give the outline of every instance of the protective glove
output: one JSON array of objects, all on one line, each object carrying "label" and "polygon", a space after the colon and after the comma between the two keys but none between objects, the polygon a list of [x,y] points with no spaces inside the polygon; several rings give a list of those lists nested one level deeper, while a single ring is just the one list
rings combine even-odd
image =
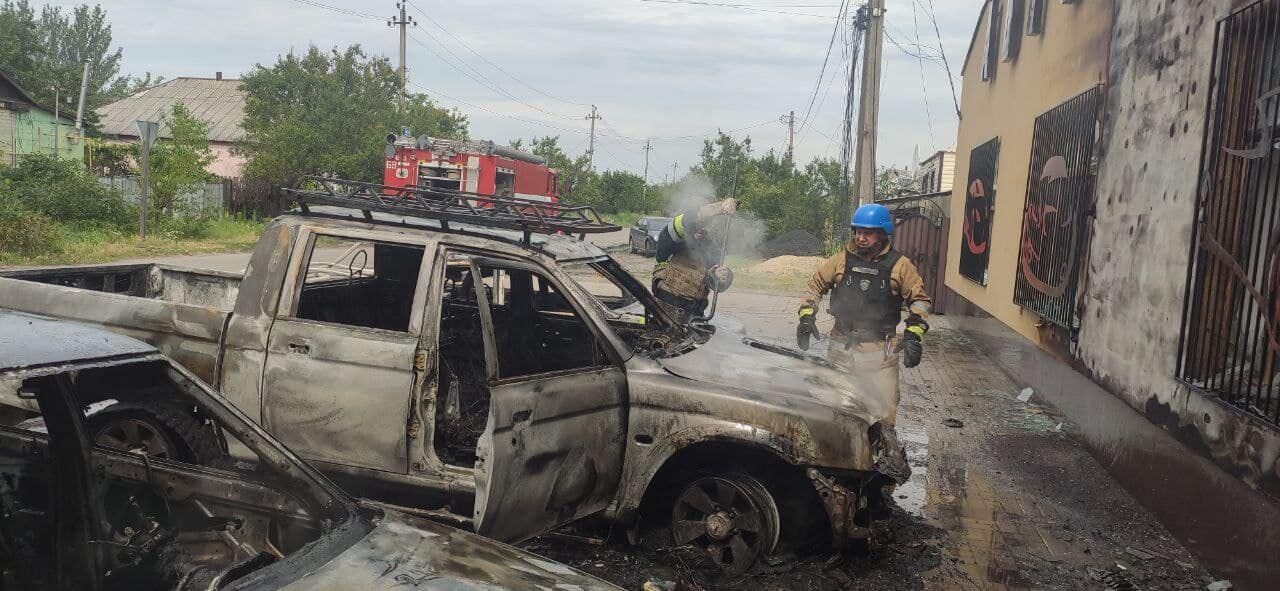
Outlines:
[{"label": "protective glove", "polygon": [[906,327],[902,337],[895,349],[895,353],[901,353],[904,367],[913,368],[920,364],[923,351],[923,336],[928,332],[928,325],[919,315],[911,314],[906,321]]},{"label": "protective glove", "polygon": [[709,289],[719,292],[727,291],[733,283],[734,275],[731,269],[726,266],[719,265],[708,268],[704,277],[705,282]]},{"label": "protective glove", "polygon": [[723,200],[707,204],[701,207],[698,212],[701,219],[706,219],[718,215],[731,215],[737,212],[737,200],[734,198],[728,198]]},{"label": "protective glove", "polygon": [[808,350],[810,345],[810,338],[815,337],[821,341],[821,335],[816,325],[816,314],[814,309],[809,306],[803,306],[799,312],[799,320],[796,332],[798,346],[802,350]]}]

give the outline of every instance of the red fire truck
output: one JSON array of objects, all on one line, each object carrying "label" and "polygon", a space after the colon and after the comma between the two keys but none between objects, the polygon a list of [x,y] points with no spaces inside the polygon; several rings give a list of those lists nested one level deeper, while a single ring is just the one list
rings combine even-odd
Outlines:
[{"label": "red fire truck", "polygon": [[416,186],[426,188],[438,188],[499,197],[513,197],[553,203],[557,202],[558,173],[547,166],[545,158],[527,152],[496,144],[491,141],[463,141],[433,138],[426,136],[412,137],[406,129],[402,134],[388,133],[384,177],[384,185],[393,187]]}]

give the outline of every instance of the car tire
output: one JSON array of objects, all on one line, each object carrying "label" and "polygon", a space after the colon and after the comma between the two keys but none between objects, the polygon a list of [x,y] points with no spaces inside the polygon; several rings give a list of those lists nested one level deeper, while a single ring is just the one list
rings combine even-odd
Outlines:
[{"label": "car tire", "polygon": [[672,539],[676,546],[696,548],[716,566],[724,576],[733,577],[743,575],[758,561],[772,552],[778,544],[781,517],[777,503],[767,487],[759,479],[744,473],[697,476],[677,492],[672,506],[670,528]]},{"label": "car tire", "polygon": [[174,459],[212,467],[220,466],[227,458],[217,434],[212,427],[200,421],[188,410],[174,404],[121,401],[87,418],[86,433],[91,443],[128,451],[146,450],[149,457]]}]

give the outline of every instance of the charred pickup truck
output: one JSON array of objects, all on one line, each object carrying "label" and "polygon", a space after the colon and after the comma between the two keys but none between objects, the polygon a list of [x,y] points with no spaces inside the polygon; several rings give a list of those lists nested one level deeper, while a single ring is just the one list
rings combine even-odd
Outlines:
[{"label": "charred pickup truck", "polygon": [[885,493],[908,475],[904,455],[892,427],[897,401],[867,394],[853,379],[795,351],[749,340],[726,320],[717,326],[676,324],[646,289],[583,235],[618,230],[586,208],[325,179],[292,193],[302,209],[268,225],[242,276],[153,265],[105,265],[6,272],[0,279],[0,301],[4,307],[90,323],[146,341],[222,391],[233,404],[314,465],[360,496],[416,506],[450,506],[483,535],[516,542],[585,516],[599,514],[637,532],[671,536],[676,544],[700,546],[726,572],[744,572],[761,556],[783,546],[823,538],[838,546],[868,534],[869,519]]},{"label": "charred pickup truck", "polygon": [[374,503],[359,505],[187,371],[175,365],[148,344],[97,328],[10,311],[0,311],[0,546],[0,588],[92,590],[334,589],[617,589],[580,572],[480,536]]}]

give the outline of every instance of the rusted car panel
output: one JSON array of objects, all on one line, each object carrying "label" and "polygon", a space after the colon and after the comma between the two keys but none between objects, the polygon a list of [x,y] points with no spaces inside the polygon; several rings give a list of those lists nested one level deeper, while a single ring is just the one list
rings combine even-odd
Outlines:
[{"label": "rusted car panel", "polygon": [[[842,502],[824,507],[842,539],[859,533],[843,524],[849,515],[864,515],[868,497],[908,474],[892,425],[897,401],[870,395],[857,381],[798,353],[745,340],[738,325],[721,318],[716,327],[676,325],[640,283],[590,242],[535,234],[522,243],[519,233],[455,226],[446,230],[430,220],[410,221],[374,213],[372,220],[333,213],[281,216],[267,227],[240,283],[233,311],[0,278],[0,299],[32,311],[88,321],[152,342],[203,377],[215,378],[237,407],[333,474],[400,487],[474,495],[475,521],[480,531],[508,540],[524,539],[557,524],[598,510],[629,525],[663,469],[700,444],[715,442],[766,452],[819,497],[843,486]],[[294,310],[317,234],[421,248],[421,270],[412,293],[409,326],[389,331],[297,318]],[[497,371],[495,334],[507,328],[492,310],[505,305],[511,285],[483,285],[484,265],[538,274],[544,301],[553,290],[563,307],[543,320],[576,317],[585,332],[569,341],[596,340],[602,353],[597,367],[509,381]],[[630,295],[611,309],[565,270],[567,263],[590,266]],[[457,374],[469,372],[484,393],[471,410],[451,408],[460,398]],[[447,345],[448,325],[474,313],[475,329]],[[453,368],[444,358],[474,348],[471,364]],[[444,449],[441,443],[469,424],[461,446]],[[455,254],[473,257],[469,267],[447,271]],[[555,354],[554,348],[526,348],[528,356]]]},{"label": "rusted car panel", "polygon": [[[617,589],[579,571],[473,534],[411,516],[388,507],[360,507],[194,377],[140,341],[85,326],[0,309],[0,405],[24,400],[20,411],[35,416],[21,422],[0,424],[0,498],[7,510],[0,517],[0,538],[5,548],[0,577],[19,588],[326,589]],[[121,404],[136,408],[140,399],[154,396],[197,408],[210,431],[242,446],[253,464],[226,457],[150,456],[155,448],[112,449],[113,443],[93,439],[95,415]],[[31,344],[23,331],[35,331],[45,337]],[[113,399],[88,404],[99,396],[102,390]]]}]

